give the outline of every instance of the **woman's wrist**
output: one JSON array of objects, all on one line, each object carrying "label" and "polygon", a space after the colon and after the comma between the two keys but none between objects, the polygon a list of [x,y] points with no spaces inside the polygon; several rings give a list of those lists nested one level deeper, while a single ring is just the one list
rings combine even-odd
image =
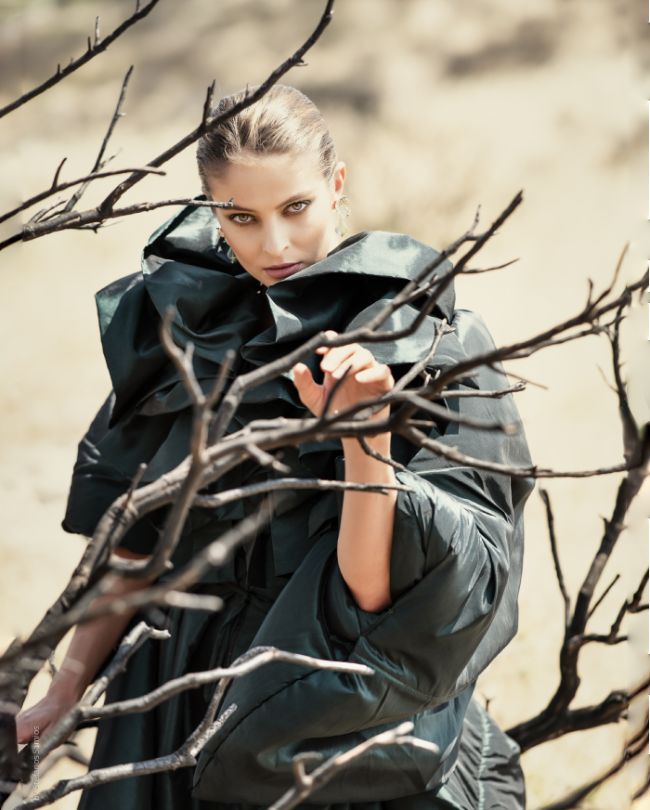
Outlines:
[{"label": "woman's wrist", "polygon": [[48,694],[53,696],[74,702],[78,702],[83,695],[89,682],[84,672],[68,668],[61,668],[54,676],[48,690]]},{"label": "woman's wrist", "polygon": [[[378,464],[384,465],[382,462],[374,458],[366,452],[360,441],[356,438],[342,438],[341,441],[345,459],[352,461],[361,460]],[[391,433],[383,433],[371,437],[369,436],[363,437],[368,447],[383,456],[390,457],[391,445]]]},{"label": "woman's wrist", "polygon": [[[362,458],[368,461],[383,465],[383,462],[374,459],[366,453],[359,439],[355,437],[343,437],[341,441],[344,453],[346,459]],[[384,456],[390,457],[391,445],[391,432],[389,431],[369,436],[367,435],[363,438],[370,448]],[[388,418],[390,414],[388,406],[372,417],[371,421],[382,421]]]}]

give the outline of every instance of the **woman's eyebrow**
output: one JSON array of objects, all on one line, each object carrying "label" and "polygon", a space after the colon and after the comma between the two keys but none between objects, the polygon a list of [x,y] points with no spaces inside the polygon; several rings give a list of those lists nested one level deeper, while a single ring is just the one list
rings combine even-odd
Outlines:
[{"label": "woman's eyebrow", "polygon": [[[301,193],[294,195],[276,207],[281,208],[293,202],[300,200],[305,197],[309,196],[310,192],[301,192]],[[258,213],[253,209],[244,207],[237,204],[233,200],[233,204],[229,210],[235,209],[239,211],[243,211],[249,213]]]}]

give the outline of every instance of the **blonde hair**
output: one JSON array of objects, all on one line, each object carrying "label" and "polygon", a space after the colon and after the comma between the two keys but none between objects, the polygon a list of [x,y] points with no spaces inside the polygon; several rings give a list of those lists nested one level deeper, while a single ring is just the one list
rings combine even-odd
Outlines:
[{"label": "blonde hair", "polygon": [[[314,103],[303,93],[292,86],[276,84],[256,102],[228,119],[204,135],[199,139],[196,154],[199,174],[204,193],[210,197],[207,182],[208,175],[220,175],[229,163],[246,153],[259,154],[296,154],[313,152],[317,157],[320,169],[327,180],[332,176],[337,160],[335,146],[323,117]],[[223,97],[212,112],[216,116],[227,111],[245,98],[246,90],[241,90],[233,94]],[[259,85],[253,85],[248,92],[256,90]]]}]

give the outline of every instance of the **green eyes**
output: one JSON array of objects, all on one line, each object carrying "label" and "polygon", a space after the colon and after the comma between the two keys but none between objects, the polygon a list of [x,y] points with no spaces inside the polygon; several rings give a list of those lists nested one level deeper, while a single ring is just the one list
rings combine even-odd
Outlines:
[{"label": "green eyes", "polygon": [[[289,204],[285,210],[285,212],[291,215],[302,213],[311,203],[311,200],[302,200]],[[249,225],[254,219],[253,215],[241,213],[239,214],[233,214],[228,216],[228,219],[239,225]],[[242,222],[241,218],[245,218]]]}]

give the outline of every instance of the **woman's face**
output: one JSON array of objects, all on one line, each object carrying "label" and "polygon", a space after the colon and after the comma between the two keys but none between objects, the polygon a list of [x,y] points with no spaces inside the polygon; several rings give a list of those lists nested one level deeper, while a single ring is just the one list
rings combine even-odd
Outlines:
[{"label": "woman's face", "polygon": [[233,200],[234,208],[214,210],[223,235],[243,268],[264,285],[269,286],[324,258],[341,240],[335,229],[339,218],[334,205],[342,192],[346,166],[339,161],[329,182],[322,174],[314,155],[304,154],[282,154],[248,155],[229,164],[220,176],[208,176],[208,189],[213,199],[221,201]]}]

